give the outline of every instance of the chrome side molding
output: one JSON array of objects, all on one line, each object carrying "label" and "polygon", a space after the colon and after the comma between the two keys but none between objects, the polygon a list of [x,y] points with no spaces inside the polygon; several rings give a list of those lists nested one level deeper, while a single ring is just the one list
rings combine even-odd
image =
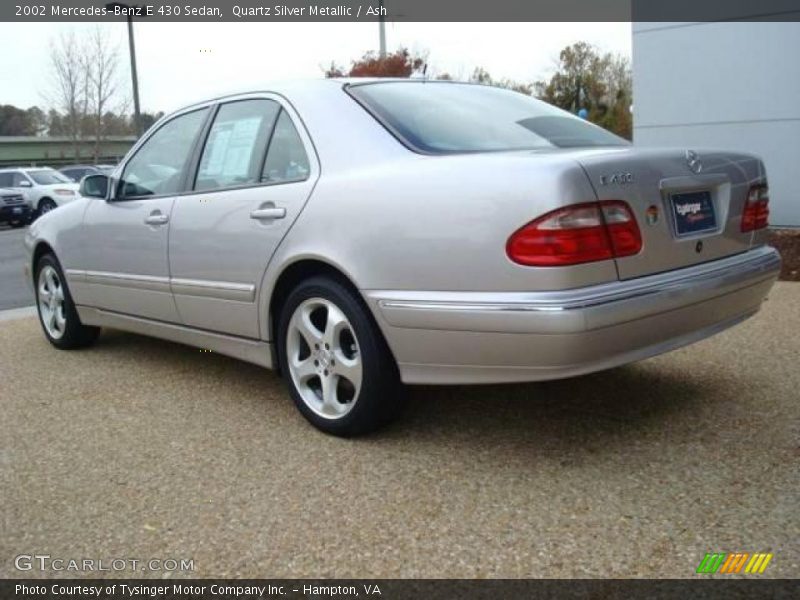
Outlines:
[{"label": "chrome side molding", "polygon": [[134,274],[67,269],[66,274],[69,280],[82,283],[104,285],[154,291],[169,292],[179,295],[208,297],[225,300],[251,303],[255,301],[255,285],[239,283],[140,275]]}]

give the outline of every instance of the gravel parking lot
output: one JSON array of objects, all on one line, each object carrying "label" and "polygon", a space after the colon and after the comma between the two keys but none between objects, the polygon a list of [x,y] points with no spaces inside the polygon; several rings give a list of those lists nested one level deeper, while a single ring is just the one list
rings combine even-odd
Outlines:
[{"label": "gravel parking lot", "polygon": [[[406,416],[388,431],[347,442],[317,433],[297,414],[280,380],[269,371],[183,346],[109,330],[92,350],[59,353],[47,344],[33,318],[0,322],[0,394],[3,430],[0,439],[1,577],[19,576],[12,558],[21,553],[45,553],[57,558],[194,558],[195,571],[171,576],[354,577],[692,577],[705,552],[773,552],[775,556],[763,577],[796,577],[800,572],[800,334],[800,284],[780,283],[762,312],[744,325],[689,348],[631,366],[567,381],[515,386],[412,388]],[[142,576],[163,577],[163,572],[142,572]]]}]

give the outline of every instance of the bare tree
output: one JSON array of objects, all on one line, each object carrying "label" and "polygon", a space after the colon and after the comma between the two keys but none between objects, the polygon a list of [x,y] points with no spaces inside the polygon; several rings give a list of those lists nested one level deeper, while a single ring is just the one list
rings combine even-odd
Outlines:
[{"label": "bare tree", "polygon": [[63,115],[63,125],[73,144],[73,151],[76,158],[78,157],[79,146],[86,105],[86,93],[87,87],[85,65],[76,35],[73,31],[61,33],[55,41],[51,41],[50,48],[50,56],[51,68],[53,74],[52,87],[49,99],[51,104],[55,105]]},{"label": "bare tree", "polygon": [[117,74],[119,57],[118,46],[112,44],[105,31],[96,25],[87,39],[82,53],[87,85],[87,99],[88,109],[86,114],[90,116],[93,126],[94,148],[93,154],[95,163],[100,159],[100,143],[105,134],[104,119],[117,92],[118,86]]},{"label": "bare tree", "polygon": [[91,137],[94,141],[93,156],[95,163],[101,158],[100,145],[106,134],[106,115],[128,109],[125,97],[120,98],[118,80],[119,47],[110,40],[106,29],[97,26],[79,38],[74,31],[63,32],[51,43],[50,54],[51,66],[54,76],[46,97],[50,105],[63,115],[59,128],[72,139],[74,157],[78,160],[80,140]]}]

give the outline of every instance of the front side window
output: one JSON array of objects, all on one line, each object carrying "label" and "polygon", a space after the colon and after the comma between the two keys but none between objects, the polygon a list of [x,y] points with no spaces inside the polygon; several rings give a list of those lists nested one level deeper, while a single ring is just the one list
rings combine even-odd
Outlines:
[{"label": "front side window", "polygon": [[180,191],[186,166],[189,162],[195,141],[204,123],[208,109],[201,109],[176,117],[158,129],[138,150],[125,167],[120,181],[119,198],[174,194]]},{"label": "front side window", "polygon": [[52,185],[62,183],[70,183],[69,179],[56,171],[48,169],[43,169],[41,170],[36,170],[28,171],[29,177],[34,180],[35,183],[39,185]]},{"label": "front side window", "polygon": [[14,187],[13,179],[13,173],[6,172],[4,173],[0,173],[0,188],[9,188]]},{"label": "front side window", "polygon": [[221,106],[210,130],[200,162],[194,188],[199,191],[225,188],[258,183],[260,178],[260,170],[268,140],[280,108],[276,102],[264,99],[231,102]]},{"label": "front side window", "polygon": [[282,110],[275,126],[275,130],[272,136],[262,175],[262,181],[273,183],[282,183],[294,181],[302,181],[308,178],[310,170],[309,161],[301,139],[298,133],[286,111]]},{"label": "front side window", "polygon": [[626,141],[601,128],[530,96],[509,90],[482,85],[419,81],[412,82],[387,82],[352,85],[347,90],[407,145],[418,151],[437,154],[552,148],[563,148],[629,145]]}]

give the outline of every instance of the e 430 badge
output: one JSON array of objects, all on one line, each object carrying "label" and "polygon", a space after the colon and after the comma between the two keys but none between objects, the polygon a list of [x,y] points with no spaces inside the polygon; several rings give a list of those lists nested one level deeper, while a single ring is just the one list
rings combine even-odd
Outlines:
[{"label": "e 430 badge", "polygon": [[625,185],[634,183],[634,175],[629,172],[619,172],[600,176],[600,185]]}]

